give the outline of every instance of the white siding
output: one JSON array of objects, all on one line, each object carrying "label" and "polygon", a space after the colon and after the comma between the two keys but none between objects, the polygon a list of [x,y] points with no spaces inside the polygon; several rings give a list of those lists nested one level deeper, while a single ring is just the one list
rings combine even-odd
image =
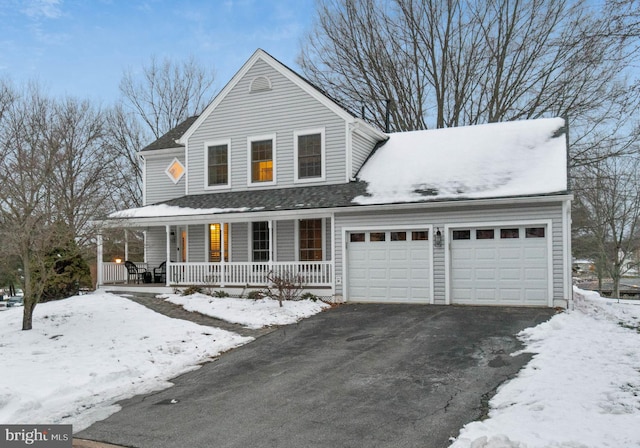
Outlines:
[{"label": "white siding", "polygon": [[249,261],[248,258],[249,249],[248,242],[248,223],[232,223],[230,229],[231,249],[231,260],[235,262],[245,262]]},{"label": "white siding", "polygon": [[295,226],[293,220],[288,220],[286,221],[277,221],[276,224],[277,233],[276,242],[276,261],[295,261]]},{"label": "white siding", "polygon": [[374,148],[377,142],[373,138],[364,136],[357,132],[354,132],[352,139],[352,151],[351,172],[350,176],[354,177]]},{"label": "white siding", "polygon": [[166,232],[165,227],[151,227],[146,232],[146,256],[147,262],[150,267],[156,267],[166,260]]},{"label": "white siding", "polygon": [[[426,209],[420,212],[412,211],[400,211],[348,213],[336,214],[335,236],[336,246],[336,275],[343,275],[342,232],[343,227],[355,228],[360,227],[385,226],[396,226],[400,229],[404,226],[434,226],[428,238],[433,239],[436,229],[440,228],[444,240],[446,236],[444,230],[445,224],[458,223],[471,223],[509,221],[513,222],[552,219],[553,252],[552,257],[553,283],[553,299],[559,303],[564,303],[563,278],[562,225],[562,206],[560,202],[556,205],[545,205],[486,207],[479,209],[460,207],[454,207],[440,210]],[[433,259],[434,283],[434,300],[436,304],[445,304],[445,265],[444,248],[434,248]],[[342,285],[336,285],[336,294],[343,295]]]},{"label": "white siding", "polygon": [[187,256],[189,262],[205,262],[209,261],[207,257],[207,244],[208,240],[206,232],[208,225],[190,225],[188,228],[188,247]]},{"label": "white siding", "polygon": [[[276,133],[276,174],[277,184],[270,188],[294,186],[293,153],[293,139],[294,131],[321,127],[325,128],[326,150],[326,183],[340,183],[345,181],[346,128],[344,120],[326,107],[311,97],[299,87],[264,62],[259,60],[236,85],[190,138],[188,143],[189,159],[188,174],[189,194],[197,194],[204,193],[204,142],[210,140],[231,139],[231,190],[242,190],[265,187],[247,187],[247,168],[248,164],[247,137]],[[253,93],[249,91],[251,81],[258,76],[266,76],[271,80],[272,89]]]},{"label": "white siding", "polygon": [[165,171],[175,157],[185,166],[185,158],[183,154],[176,154],[157,156],[148,156],[145,160],[145,173],[146,205],[168,200],[185,195],[185,176],[176,184],[168,177]]}]

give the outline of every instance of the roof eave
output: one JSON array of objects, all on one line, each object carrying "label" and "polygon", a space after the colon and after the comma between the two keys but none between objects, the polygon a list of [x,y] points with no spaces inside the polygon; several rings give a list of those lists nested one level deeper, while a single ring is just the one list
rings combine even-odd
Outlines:
[{"label": "roof eave", "polygon": [[323,215],[328,216],[341,213],[351,213],[359,211],[379,211],[421,209],[454,208],[499,205],[505,206],[516,205],[554,203],[572,201],[574,197],[568,190],[560,192],[508,197],[444,199],[427,201],[380,204],[355,204],[347,206],[277,210],[213,213],[197,215],[146,217],[118,218],[110,218],[100,221],[103,227],[111,228],[128,227],[149,227],[173,224],[205,224],[214,219],[220,220],[223,216],[226,222],[245,222],[249,214],[251,219],[282,218],[313,216]]}]

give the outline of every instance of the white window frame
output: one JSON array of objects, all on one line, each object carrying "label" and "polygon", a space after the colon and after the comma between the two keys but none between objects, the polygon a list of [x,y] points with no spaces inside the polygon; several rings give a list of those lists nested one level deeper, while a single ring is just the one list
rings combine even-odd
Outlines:
[{"label": "white window frame", "polygon": [[[308,183],[325,181],[326,177],[326,158],[325,129],[324,127],[318,128],[299,130],[294,131],[294,183]],[[299,136],[313,135],[316,134],[320,134],[321,142],[321,176],[309,178],[299,178],[299,172],[298,141]]]},{"label": "white window frame", "polygon": [[[186,166],[176,157],[173,158],[173,159],[165,169],[165,173],[176,186],[185,175],[186,173]],[[176,162],[181,165],[183,169],[182,172],[178,178],[174,178],[170,172],[170,169]]]},{"label": "white window frame", "polygon": [[[223,139],[219,140],[204,141],[204,190],[215,190],[226,189],[230,188],[231,182],[231,155],[230,151],[231,145],[231,139]],[[209,177],[208,148],[211,146],[220,146],[225,144],[227,147],[227,184],[208,185]]]},{"label": "white window frame", "polygon": [[[265,186],[276,185],[277,179],[277,152],[276,133],[268,134],[247,137],[247,186]],[[261,141],[264,140],[272,140],[272,160],[273,164],[272,171],[273,174],[272,181],[256,182],[252,182],[252,143],[256,141]]]},{"label": "white window frame", "polygon": [[300,220],[321,220],[321,240],[322,260],[319,261],[327,261],[326,234],[326,217],[312,217],[302,217],[294,219],[295,245],[295,261],[298,262],[309,263],[312,261],[300,261]]}]

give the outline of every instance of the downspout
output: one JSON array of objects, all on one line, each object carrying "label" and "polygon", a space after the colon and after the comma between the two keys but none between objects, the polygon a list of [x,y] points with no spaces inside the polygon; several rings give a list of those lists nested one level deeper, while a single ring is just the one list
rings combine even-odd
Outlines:
[{"label": "downspout", "polygon": [[[574,310],[572,271],[572,235],[571,231],[572,227],[571,208],[571,204],[570,200],[563,201],[563,209],[564,233],[566,236],[566,242],[564,246],[566,250],[564,267],[565,275],[565,283],[567,302],[567,309]],[[572,189],[571,170],[571,165],[570,146],[568,113],[566,111],[563,117],[565,124],[566,163],[567,189],[569,193]]]}]

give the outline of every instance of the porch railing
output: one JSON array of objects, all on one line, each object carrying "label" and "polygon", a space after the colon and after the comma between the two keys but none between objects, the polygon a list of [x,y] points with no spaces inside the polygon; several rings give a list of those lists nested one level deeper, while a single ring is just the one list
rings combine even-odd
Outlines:
[{"label": "porch railing", "polygon": [[211,263],[170,263],[168,271],[170,285],[204,285],[227,286],[264,285],[268,284],[268,278],[270,271],[276,276],[297,275],[304,286],[333,286],[333,264],[330,260],[322,262],[279,262],[265,263],[245,262]]},{"label": "porch railing", "polygon": [[[126,283],[128,278],[127,270],[124,263],[107,262],[102,262],[102,271],[103,275],[102,280],[104,284]],[[147,268],[147,264],[140,262],[136,262],[136,266],[139,268]]]}]

